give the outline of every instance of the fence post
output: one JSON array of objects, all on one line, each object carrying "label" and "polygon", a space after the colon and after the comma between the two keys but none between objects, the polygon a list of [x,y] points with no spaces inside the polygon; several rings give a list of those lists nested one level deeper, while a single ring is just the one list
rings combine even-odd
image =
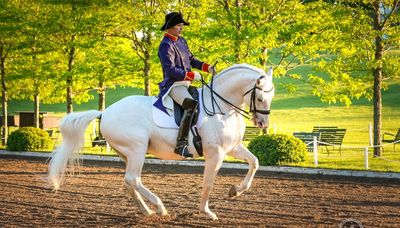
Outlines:
[{"label": "fence post", "polygon": [[368,170],[369,169],[368,158],[368,147],[365,147],[364,155],[365,159],[365,169]]},{"label": "fence post", "polygon": [[369,124],[369,140],[370,146],[373,146],[373,130],[371,122]]},{"label": "fence post", "polygon": [[313,138],[313,149],[314,161],[314,165],[317,166],[318,166],[318,151],[317,142],[317,138],[315,135]]},{"label": "fence post", "polygon": [[276,124],[274,122],[273,127],[273,133],[276,134]]},{"label": "fence post", "polygon": [[110,154],[110,144],[109,146],[108,142],[106,142],[106,148],[107,154]]}]

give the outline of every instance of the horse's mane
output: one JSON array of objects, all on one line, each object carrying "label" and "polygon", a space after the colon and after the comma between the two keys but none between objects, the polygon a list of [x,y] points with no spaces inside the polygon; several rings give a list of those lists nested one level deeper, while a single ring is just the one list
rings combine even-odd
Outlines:
[{"label": "horse's mane", "polygon": [[261,75],[266,75],[265,71],[261,69],[248,64],[236,64],[227,68],[226,68],[219,73],[213,78],[216,79],[217,79],[221,77],[227,72],[233,70],[242,68],[250,70],[260,74]]}]

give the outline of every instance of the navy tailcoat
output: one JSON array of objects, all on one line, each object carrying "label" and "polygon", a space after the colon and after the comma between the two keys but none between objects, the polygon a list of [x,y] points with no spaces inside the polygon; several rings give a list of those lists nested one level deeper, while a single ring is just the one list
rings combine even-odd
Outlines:
[{"label": "navy tailcoat", "polygon": [[167,113],[166,109],[162,103],[162,98],[168,91],[173,84],[178,81],[192,81],[194,78],[194,74],[191,70],[192,67],[201,70],[208,72],[208,68],[209,64],[207,64],[195,58],[189,49],[186,40],[182,37],[177,37],[172,35],[166,32],[159,46],[158,55],[162,66],[163,74],[163,81],[159,83],[159,88],[160,92],[157,100],[153,105],[166,113]]}]

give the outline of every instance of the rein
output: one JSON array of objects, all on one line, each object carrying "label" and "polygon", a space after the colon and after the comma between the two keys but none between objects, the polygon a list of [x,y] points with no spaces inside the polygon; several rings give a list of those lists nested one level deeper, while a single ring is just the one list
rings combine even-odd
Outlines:
[{"label": "rein", "polygon": [[[267,91],[264,91],[255,84],[254,87],[249,90],[243,94],[243,97],[247,95],[249,93],[251,93],[250,104],[250,109],[251,110],[247,111],[233,104],[221,96],[221,95],[214,91],[213,87],[214,75],[212,76],[210,86],[205,82],[202,75],[201,75],[203,108],[206,114],[210,116],[215,116],[213,115],[220,114],[225,115],[222,111],[215,98],[214,95],[216,96],[231,107],[237,112],[244,117],[248,119],[250,119],[250,113],[254,116],[257,112],[264,115],[268,115],[272,112],[269,110],[257,110],[256,105],[255,99],[256,99],[255,95],[257,89],[262,91],[266,93],[268,93],[272,91],[274,87]],[[204,98],[204,86],[205,86],[210,90],[211,94],[212,111],[208,109],[205,105]],[[219,114],[215,111],[214,103],[216,104],[219,110]],[[266,76],[260,76],[259,79],[261,79],[265,77]]]}]

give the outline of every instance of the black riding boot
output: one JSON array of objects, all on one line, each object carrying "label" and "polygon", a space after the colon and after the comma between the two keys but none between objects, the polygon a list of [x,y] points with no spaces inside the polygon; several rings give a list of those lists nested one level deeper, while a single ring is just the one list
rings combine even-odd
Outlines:
[{"label": "black riding boot", "polygon": [[180,126],[177,139],[176,147],[174,152],[180,155],[185,158],[192,158],[194,155],[190,153],[187,148],[188,144],[188,136],[191,125],[197,106],[198,102],[195,100],[189,98],[185,98],[183,102],[182,107],[184,110],[183,116],[181,120]]}]

